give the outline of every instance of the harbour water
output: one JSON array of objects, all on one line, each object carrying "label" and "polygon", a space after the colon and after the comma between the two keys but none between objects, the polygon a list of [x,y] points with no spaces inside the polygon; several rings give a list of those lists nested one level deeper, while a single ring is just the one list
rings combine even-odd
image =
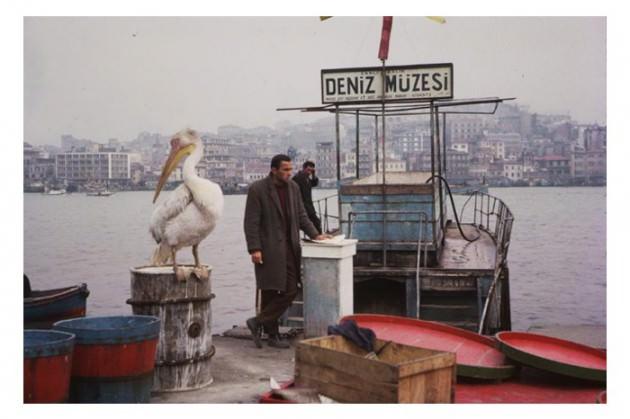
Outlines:
[{"label": "harbour water", "polygon": [[[502,199],[514,213],[515,219],[509,256],[513,330],[525,330],[533,325],[606,324],[606,188],[550,188],[491,188],[490,193]],[[24,271],[30,278],[34,289],[59,287],[86,282],[91,293],[88,299],[88,315],[127,314],[132,310],[125,302],[129,296],[130,282],[129,268],[148,264],[155,243],[147,230],[152,207],[152,192],[121,192],[108,197],[89,197],[84,194],[52,195],[24,194]],[[225,214],[216,229],[199,247],[201,262],[212,265],[212,285],[216,298],[212,301],[213,334],[244,322],[254,311],[255,290],[253,270],[247,253],[242,229],[245,195],[230,195],[225,197]],[[189,248],[178,252],[178,263],[191,263],[193,259]],[[315,189],[314,198],[333,195],[336,191]],[[456,200],[459,209],[465,198],[459,195]]]}]

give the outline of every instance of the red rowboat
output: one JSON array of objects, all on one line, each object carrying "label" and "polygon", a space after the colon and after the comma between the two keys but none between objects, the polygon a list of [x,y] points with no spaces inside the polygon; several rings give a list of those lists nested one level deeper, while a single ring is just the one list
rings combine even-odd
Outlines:
[{"label": "red rowboat", "polygon": [[526,365],[567,376],[589,380],[606,381],[606,351],[562,339],[532,333],[518,332],[499,332],[496,336],[502,350],[508,357]]},{"label": "red rowboat", "polygon": [[348,315],[341,320],[352,319],[361,327],[372,329],[379,339],[430,349],[452,352],[456,353],[457,375],[465,377],[488,379],[503,379],[511,376],[515,373],[516,368],[497,347],[497,343],[493,339],[468,331],[439,323],[389,315],[363,314]]}]

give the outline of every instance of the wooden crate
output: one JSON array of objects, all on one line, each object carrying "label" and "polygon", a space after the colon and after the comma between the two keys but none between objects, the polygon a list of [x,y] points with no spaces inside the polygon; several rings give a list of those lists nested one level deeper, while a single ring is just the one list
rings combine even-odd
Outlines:
[{"label": "wooden crate", "polygon": [[[316,388],[318,392],[340,402],[363,403],[453,403],[456,374],[455,354],[404,345],[390,342],[378,356],[377,360],[365,358],[366,351],[341,336],[328,336],[305,340],[299,343],[296,349],[295,372],[295,382],[297,387]],[[380,348],[387,342],[376,339],[375,350]]]}]

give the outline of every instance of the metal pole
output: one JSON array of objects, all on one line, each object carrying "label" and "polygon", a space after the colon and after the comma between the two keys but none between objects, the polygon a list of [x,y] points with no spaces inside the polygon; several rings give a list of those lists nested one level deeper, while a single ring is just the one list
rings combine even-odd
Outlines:
[{"label": "metal pole", "polygon": [[375,120],[375,162],[376,166],[375,167],[375,172],[378,173],[379,171],[378,165],[379,163],[379,141],[378,120],[378,116],[374,114]]},{"label": "metal pole", "polygon": [[356,114],[356,154],[355,158],[356,172],[356,176],[357,180],[360,176],[359,167],[359,158],[360,154],[359,149],[360,145],[359,144],[360,140],[359,131],[359,112],[357,109]]},{"label": "metal pole", "polygon": [[[382,162],[383,166],[382,171],[382,194],[383,210],[387,210],[386,203],[386,153],[385,149],[386,133],[385,103],[386,80],[385,58],[382,61],[382,100],[381,104],[382,122]],[[387,215],[383,214],[382,242],[383,246],[383,267],[387,266],[386,231],[386,219]]]},{"label": "metal pole", "polygon": [[[386,153],[385,149],[386,133],[385,103],[385,90],[386,79],[385,64],[385,60],[382,60],[382,100],[381,104],[382,122],[382,159],[383,163],[382,174],[383,178],[382,179],[383,187],[385,189],[386,179]],[[383,189],[383,202],[385,198],[384,194],[385,190]]]},{"label": "metal pole", "polygon": [[[340,143],[339,110],[339,106],[335,104],[335,114],[336,136],[336,149],[337,171],[337,188],[341,187],[340,186],[340,180],[341,176],[340,167]],[[338,196],[337,202],[339,227],[340,231],[342,227],[341,210],[341,199],[340,200]]]},{"label": "metal pole", "polygon": [[444,168],[443,173],[444,171],[444,177],[447,178],[447,163],[446,165],[447,159],[446,136],[446,112],[443,112],[442,117],[443,115],[442,136],[443,142],[444,162]]},{"label": "metal pole", "polygon": [[[443,160],[445,160],[445,156],[442,154],[440,140],[439,107],[435,107],[435,131],[437,144],[438,162],[438,174],[443,178],[443,172],[442,168]],[[440,215],[440,228],[443,232],[445,222],[443,189],[444,187],[443,182],[440,178],[440,182],[438,183],[439,191]]]},{"label": "metal pole", "polygon": [[430,124],[431,164],[431,181],[432,187],[433,201],[432,228],[433,243],[437,244],[436,243],[437,238],[436,233],[436,219],[435,196],[435,153],[434,140],[435,142],[434,133],[434,121],[433,100],[430,103]]},{"label": "metal pole", "polygon": [[337,174],[337,181],[339,182],[341,178],[340,161],[340,138],[339,115],[339,109],[338,105],[335,105],[335,112],[336,134],[336,152]]}]

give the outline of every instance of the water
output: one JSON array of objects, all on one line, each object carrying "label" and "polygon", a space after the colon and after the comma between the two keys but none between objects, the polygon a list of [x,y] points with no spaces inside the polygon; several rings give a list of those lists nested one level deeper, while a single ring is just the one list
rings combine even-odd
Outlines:
[{"label": "water", "polygon": [[[494,188],[490,192],[505,201],[515,215],[509,258],[511,285],[513,328],[521,331],[533,324],[604,324],[606,320],[606,206],[606,188]],[[24,271],[28,274],[35,289],[53,288],[86,282],[91,292],[88,302],[88,315],[131,314],[131,307],[125,303],[130,294],[130,268],[148,264],[154,243],[147,229],[152,208],[152,192],[122,192],[109,197],[89,197],[83,194],[54,196],[24,194]],[[245,195],[225,196],[225,214],[216,229],[199,247],[200,261],[212,265],[212,287],[216,297],[212,302],[213,332],[217,333],[239,324],[254,313],[255,289],[254,276],[242,230]],[[178,263],[193,263],[192,253],[188,248],[178,252]],[[314,198],[332,195],[335,191],[315,189]],[[456,197],[460,204],[464,197]]]}]

